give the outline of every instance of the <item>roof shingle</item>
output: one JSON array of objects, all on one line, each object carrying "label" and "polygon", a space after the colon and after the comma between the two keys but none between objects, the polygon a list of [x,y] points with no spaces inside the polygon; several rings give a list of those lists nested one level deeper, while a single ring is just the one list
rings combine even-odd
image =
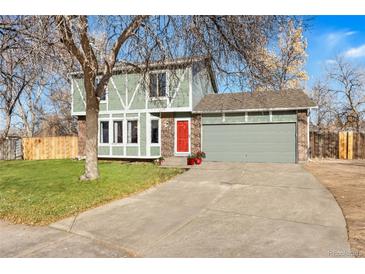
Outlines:
[{"label": "roof shingle", "polygon": [[264,91],[249,93],[251,92],[230,93],[210,94],[206,95],[198,104],[194,109],[195,112],[213,112],[226,111],[241,110],[276,109],[284,109],[288,108],[293,109],[316,107],[316,105],[303,90],[284,90],[279,92],[271,91]]}]

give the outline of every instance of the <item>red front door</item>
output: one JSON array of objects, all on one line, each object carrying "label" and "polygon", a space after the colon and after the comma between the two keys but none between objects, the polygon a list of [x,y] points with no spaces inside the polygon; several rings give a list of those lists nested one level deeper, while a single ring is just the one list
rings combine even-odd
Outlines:
[{"label": "red front door", "polygon": [[177,145],[177,152],[189,152],[189,127],[187,119],[186,121],[177,121]]}]

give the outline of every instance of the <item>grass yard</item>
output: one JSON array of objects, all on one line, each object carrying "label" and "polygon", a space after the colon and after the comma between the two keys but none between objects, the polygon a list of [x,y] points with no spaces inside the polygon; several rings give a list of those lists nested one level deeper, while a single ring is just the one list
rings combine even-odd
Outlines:
[{"label": "grass yard", "polygon": [[104,161],[98,163],[101,176],[99,180],[88,182],[79,181],[79,176],[83,173],[84,161],[64,160],[45,160],[41,161],[0,161],[0,218],[16,223],[21,223],[35,225],[44,225],[85,210],[105,203],[146,189],[154,185],[165,181],[182,172],[182,169],[162,168],[149,163],[125,164]]},{"label": "grass yard", "polygon": [[365,257],[365,160],[332,160],[327,161],[315,161],[308,163],[305,167],[332,193],[340,206],[343,212],[347,225],[349,240],[352,249],[355,256],[361,257]]}]

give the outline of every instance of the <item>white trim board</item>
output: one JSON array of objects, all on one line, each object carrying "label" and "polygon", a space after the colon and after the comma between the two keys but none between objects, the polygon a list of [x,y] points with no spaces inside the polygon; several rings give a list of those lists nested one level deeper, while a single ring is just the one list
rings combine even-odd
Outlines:
[{"label": "white trim board", "polygon": [[[99,114],[114,114],[133,113],[145,113],[147,112],[152,113],[171,112],[192,112],[191,108],[187,107],[182,107],[180,108],[163,108],[145,109],[125,110],[117,110],[103,111],[99,111]],[[80,112],[73,112],[72,115],[77,116],[85,116],[86,114],[85,110]]]}]

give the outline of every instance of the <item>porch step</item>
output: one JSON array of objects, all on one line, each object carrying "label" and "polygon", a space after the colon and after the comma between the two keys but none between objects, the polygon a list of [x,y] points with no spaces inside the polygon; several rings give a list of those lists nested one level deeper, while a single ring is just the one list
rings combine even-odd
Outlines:
[{"label": "porch step", "polygon": [[166,166],[170,167],[175,166],[173,167],[186,166],[187,164],[187,157],[167,157],[169,158],[165,158],[162,164],[162,166]]}]

